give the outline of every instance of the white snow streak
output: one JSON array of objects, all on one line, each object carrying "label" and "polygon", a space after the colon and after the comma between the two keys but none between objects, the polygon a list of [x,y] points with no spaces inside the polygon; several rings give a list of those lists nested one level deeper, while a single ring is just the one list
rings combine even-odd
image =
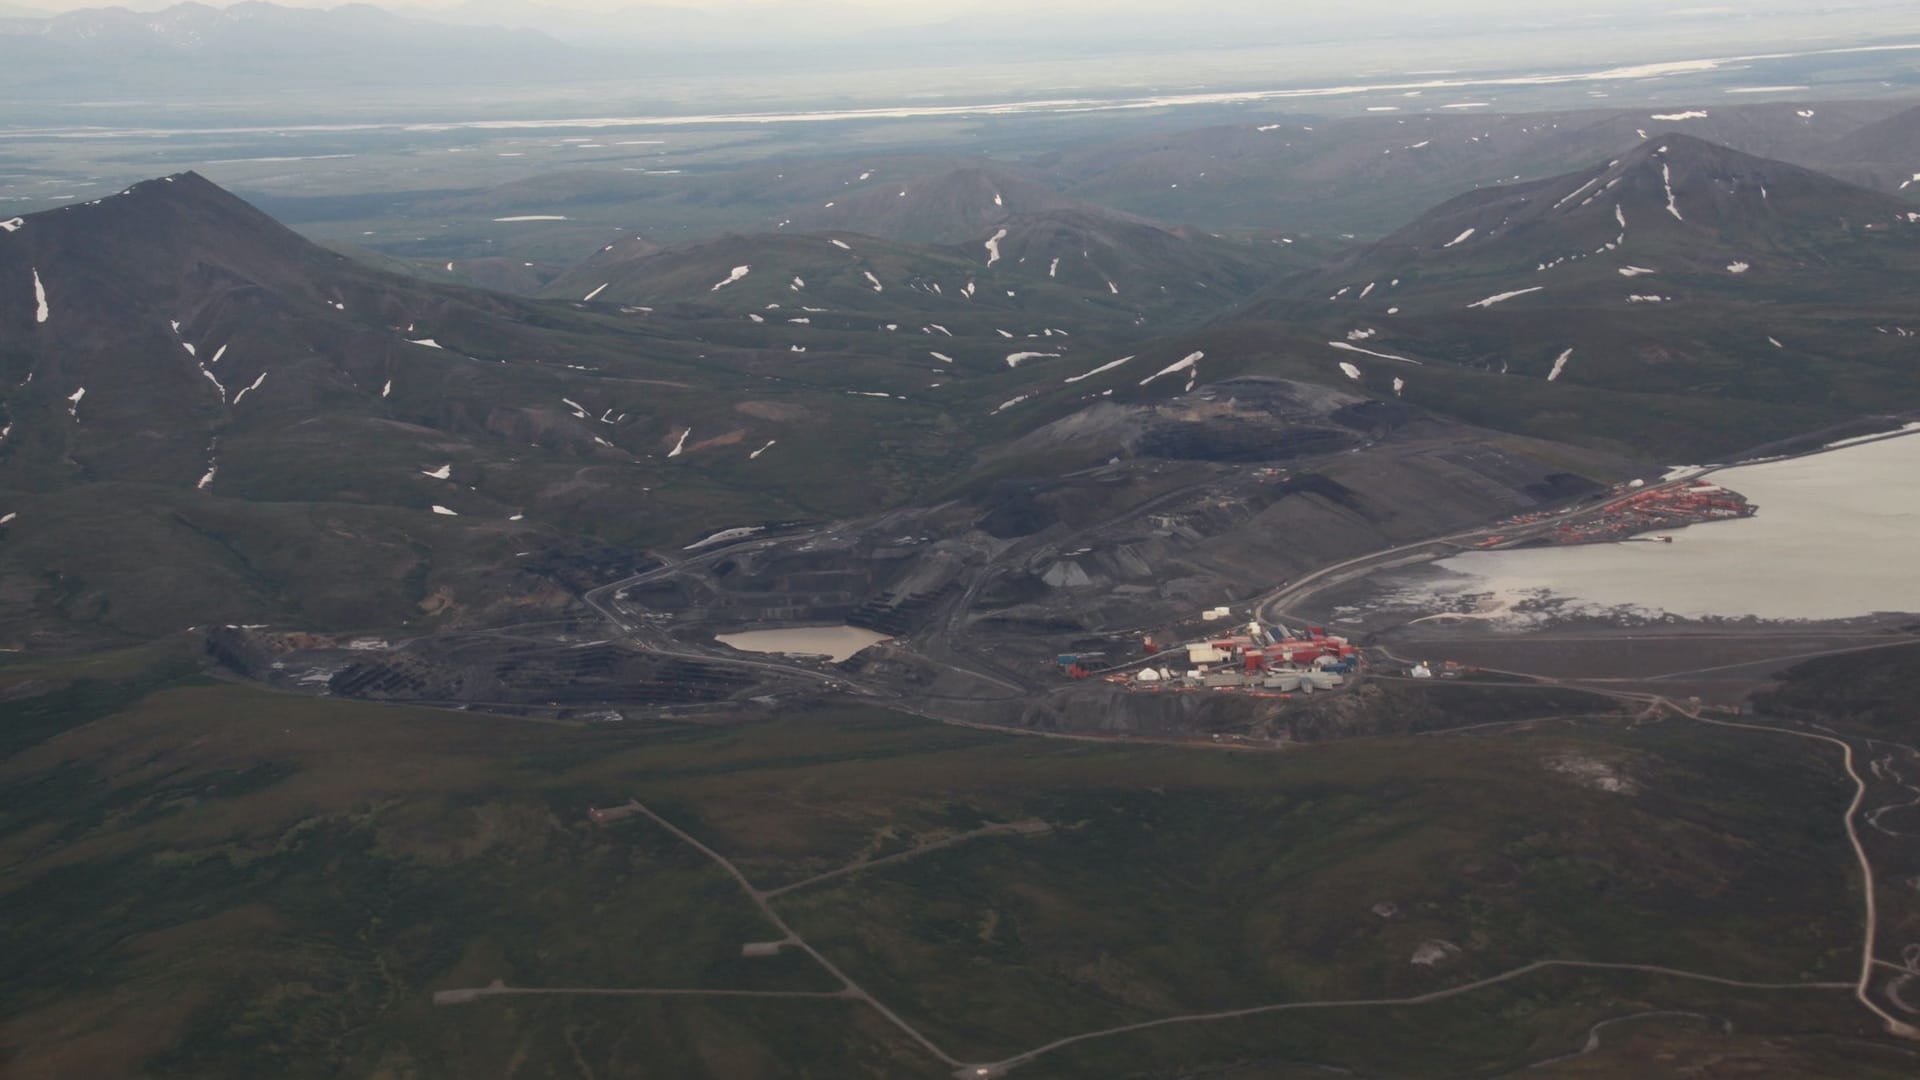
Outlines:
[{"label": "white snow streak", "polygon": [[950,364],[954,363],[953,358],[941,352],[930,352],[930,355],[943,362]]},{"label": "white snow streak", "polygon": [[430,478],[441,480],[446,480],[450,479],[451,471],[450,463],[431,470],[421,470],[422,474]]},{"label": "white snow streak", "polygon": [[682,432],[673,448],[668,453],[668,458],[678,457],[682,454],[685,444],[691,432],[690,426]]},{"label": "white snow streak", "polygon": [[436,349],[444,348],[432,338],[424,338],[422,339],[410,339],[410,343]]},{"label": "white snow streak", "polygon": [[381,396],[383,399],[390,396],[393,386],[392,379],[387,379],[382,389]]},{"label": "white snow streak", "polygon": [[1680,121],[1692,119],[1703,119],[1709,117],[1709,112],[1702,110],[1689,110],[1677,113],[1661,114],[1654,114],[1649,118],[1659,121]]},{"label": "white snow streak", "polygon": [[47,323],[50,312],[46,292],[36,268],[32,270],[32,275],[36,304],[36,323]]},{"label": "white snow streak", "polygon": [[1358,382],[1362,377],[1361,369],[1349,362],[1341,361],[1339,367],[1347,377]]},{"label": "white snow streak", "polygon": [[1600,177],[1596,176],[1568,195],[1555,204],[1553,209],[1558,209],[1579,196],[1599,182]]},{"label": "white snow streak", "polygon": [[1328,341],[1326,344],[1333,348],[1349,352],[1421,366],[1424,366],[1423,362],[1406,357],[1383,353],[1359,347],[1343,342]]},{"label": "white snow streak", "polygon": [[268,373],[263,370],[258,377],[249,386],[242,389],[234,396],[233,403],[236,407],[240,402],[250,391],[258,389],[262,384]]},{"label": "white snow streak", "polygon": [[1197,351],[1140,381],[1139,385],[1144,386],[1163,376],[1192,368],[1198,361],[1204,358],[1204,353]]},{"label": "white snow streak", "polygon": [[750,460],[756,459],[777,443],[777,440],[771,440],[763,446],[749,454]]},{"label": "white snow streak", "polygon": [[1056,353],[1032,352],[1019,352],[1006,356],[1006,363],[1011,368],[1016,368],[1022,363],[1029,360],[1045,358],[1057,358],[1062,354]]},{"label": "white snow streak", "polygon": [[565,216],[557,215],[523,215],[519,216],[498,217],[492,220],[496,222],[522,222],[545,221],[564,221],[569,219]]},{"label": "white snow streak", "polygon": [[9,233],[16,231],[24,226],[24,219],[20,217],[16,217],[6,220],[0,220],[0,230]]},{"label": "white snow streak", "polygon": [[1726,269],[1729,273],[1737,275],[1745,273],[1751,269],[1751,265],[1744,261],[1735,261],[1727,265]]},{"label": "white snow streak", "polygon": [[67,399],[70,403],[69,415],[77,421],[77,410],[78,406],[86,394],[86,388],[80,387],[71,395]]},{"label": "white snow streak", "polygon": [[596,287],[583,297],[583,302],[592,300],[609,286],[610,282]]},{"label": "white snow streak", "polygon": [[883,286],[871,271],[862,271],[863,275],[870,284],[875,292],[878,293],[883,291]]},{"label": "white snow streak", "polygon": [[1662,176],[1667,198],[1667,210],[1677,220],[1685,220],[1677,206],[1676,198],[1671,184],[1670,165],[1662,162]]},{"label": "white snow streak", "polygon": [[1533,287],[1495,295],[1467,305],[1469,309],[1485,309],[1514,298],[1543,290],[1545,287]]},{"label": "white snow streak", "polygon": [[852,250],[850,246],[844,242],[837,239],[829,239],[829,243],[843,250],[851,251]]},{"label": "white snow streak", "polygon": [[1557,381],[1574,352],[1573,348],[1568,348],[1557,357],[1547,378],[1549,382]]},{"label": "white snow streak", "polygon": [[1106,363],[1080,375],[1072,376],[1067,378],[1063,381],[1069,384],[1085,380],[1121,366],[1136,357],[1130,355],[1120,359]]},{"label": "white snow streak", "polygon": [[1616,270],[1621,276],[1630,278],[1648,274],[1656,274],[1657,270],[1632,265]]},{"label": "white snow streak", "polygon": [[750,271],[750,265],[734,266],[727,278],[713,286],[709,291],[717,291],[744,278]]},{"label": "white snow streak", "polygon": [[1477,232],[1477,228],[1469,227],[1452,240],[1442,245],[1442,248],[1450,248],[1459,244],[1470,238]]},{"label": "white snow streak", "polygon": [[454,517],[460,516],[455,511],[441,505],[435,504],[430,506],[431,512],[436,515]]}]

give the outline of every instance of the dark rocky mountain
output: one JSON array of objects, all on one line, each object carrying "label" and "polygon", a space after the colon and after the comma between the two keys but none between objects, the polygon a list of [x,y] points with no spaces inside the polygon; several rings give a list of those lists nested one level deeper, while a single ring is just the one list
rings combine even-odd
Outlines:
[{"label": "dark rocky mountain", "polygon": [[[532,601],[548,594],[514,562],[517,551],[593,552],[602,540],[658,542],[746,521],[843,513],[890,504],[963,458],[969,441],[942,418],[945,407],[898,399],[926,384],[924,346],[911,370],[882,355],[801,371],[783,341],[713,342],[719,323],[751,330],[735,312],[674,315],[609,304],[538,303],[382,273],[312,244],[190,172],[144,183],[103,201],[7,221],[0,248],[0,514],[12,514],[0,566],[12,634],[29,625],[85,636],[145,635],[197,621],[284,619],[316,625],[365,626]],[[905,417],[917,417],[882,460],[870,448]],[[957,385],[953,408],[999,393],[990,380],[974,391]]]},{"label": "dark rocky mountain", "polygon": [[[1116,455],[1237,460],[1290,439],[1248,406],[1255,378],[1334,387],[1382,401],[1396,428],[1428,414],[1628,455],[1712,455],[1913,400],[1914,329],[1901,323],[1917,230],[1891,198],[1678,136],[1554,182],[1466,195],[1328,275],[1300,272],[1304,246],[1230,241],[1072,209],[1009,215],[986,236],[943,247],[848,234],[771,233],[661,250],[638,237],[606,245],[531,301],[384,272],[312,244],[193,173],[138,184],[115,197],[5,222],[0,254],[0,515],[10,515],[0,553],[1,634],[38,641],[134,639],[197,621],[262,621],[335,628],[474,621],[566,601],[568,567],[617,563],[626,544],[678,544],[733,525],[865,515],[943,492],[971,497],[997,474],[1100,464]],[[1289,271],[1301,276],[1230,318],[1238,298]],[[1544,252],[1563,248],[1582,257],[1544,270]]]},{"label": "dark rocky mountain", "polygon": [[1899,112],[1899,103],[1838,101],[1807,104],[1785,102],[1730,106],[1571,110],[1514,114],[1427,113],[1319,120],[1294,116],[1181,132],[1147,135],[1062,152],[1048,162],[1042,176],[1070,196],[1160,219],[1187,221],[1214,228],[1274,227],[1300,233],[1378,238],[1423,210],[1470,189],[1548,178],[1628,153],[1656,133],[1674,130],[1758,155],[1806,164],[1823,161],[1822,148],[1842,134]]},{"label": "dark rocky mountain", "polygon": [[[1761,159],[1683,135],[1667,134],[1613,160],[1554,179],[1476,191],[1451,200],[1335,267],[1285,283],[1242,315],[1319,337],[1324,359],[1376,387],[1389,374],[1406,382],[1406,397],[1496,426],[1529,427],[1545,408],[1569,439],[1610,439],[1610,432],[1633,431],[1649,445],[1666,440],[1651,433],[1681,411],[1693,414],[1703,436],[1693,452],[1724,453],[1753,441],[1742,434],[1786,431],[1863,413],[1920,406],[1912,365],[1919,340],[1902,283],[1920,270],[1920,217],[1898,199],[1786,163]],[[1434,399],[1434,370],[1450,364],[1495,377],[1475,395]],[[1553,409],[1574,385],[1622,396]]]},{"label": "dark rocky mountain", "polygon": [[958,245],[917,244],[848,232],[802,233],[789,230],[662,248],[643,237],[627,237],[605,246],[546,287],[544,296],[637,304],[689,303],[762,322],[803,318],[807,324],[866,330],[894,323],[915,330],[934,322],[965,337],[1022,338],[1052,328],[1074,334],[1104,328],[1136,333],[1142,328],[1201,323],[1255,293],[1279,274],[1311,265],[1310,257],[1284,245],[1243,242],[1172,230],[1117,215],[1077,209],[1002,216],[998,224]]},{"label": "dark rocky mountain", "polygon": [[1016,215],[1071,210],[1122,218],[1120,214],[1091,207],[1036,181],[1005,172],[977,167],[961,168],[902,176],[894,169],[865,169],[847,182],[845,192],[830,195],[819,205],[795,208],[783,215],[793,228],[809,231],[844,230],[908,243],[955,244],[983,237]]},{"label": "dark rocky mountain", "polygon": [[1818,157],[1822,166],[1852,181],[1881,190],[1905,194],[1910,198],[1920,199],[1920,106],[1851,131],[1822,149]]},{"label": "dark rocky mountain", "polygon": [[1450,283],[1485,275],[1546,273],[1593,258],[1611,271],[1633,258],[1664,257],[1671,268],[1726,273],[1728,265],[1781,263],[1803,267],[1853,253],[1872,260],[1883,257],[1874,235],[1909,236],[1910,210],[1897,200],[1802,167],[1755,157],[1683,134],[1658,135],[1616,159],[1567,176],[1470,192],[1438,207],[1375,245],[1342,273],[1351,278],[1369,272],[1406,281],[1441,276]]}]

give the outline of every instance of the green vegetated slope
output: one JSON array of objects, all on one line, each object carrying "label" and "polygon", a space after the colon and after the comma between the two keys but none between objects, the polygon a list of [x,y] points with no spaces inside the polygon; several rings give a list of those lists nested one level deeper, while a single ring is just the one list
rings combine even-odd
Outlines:
[{"label": "green vegetated slope", "polygon": [[1920,688],[1920,650],[1904,646],[1810,660],[1787,671],[1774,686],[1756,697],[1756,704],[1762,711],[1797,718],[1813,718],[1855,734],[1904,742],[1920,740],[1920,720],[1911,707]]},{"label": "green vegetated slope", "polygon": [[[998,737],[840,705],[742,727],[569,728],[280,695],[203,681],[165,650],[73,663],[0,667],[0,729],[8,732],[0,829],[0,918],[6,953],[0,1045],[12,1075],[557,1075],[565,1071],[693,1077],[945,1075],[943,1067],[854,1000],[510,998],[434,1007],[432,990],[483,985],[833,990],[833,980],[795,955],[747,961],[740,943],[778,936],[725,873],[642,817],[594,827],[584,813],[636,796],[732,859],[763,889],[996,823],[1044,822],[1047,832],[986,837],[779,896],[777,908],[851,975],[958,1058],[1000,1058],[1076,1032],[1192,1012],[1293,1001],[1421,994],[1547,958],[1657,964],[1756,981],[1846,981],[1854,968],[1857,900],[1838,819],[1848,793],[1835,761],[1788,744],[1676,724],[1498,739],[1369,741],[1281,755],[1226,754]],[[1650,975],[1554,970],[1430,1007],[1348,1010],[1161,1029],[1085,1045],[1026,1067],[1037,1076],[1137,1075],[1276,1059],[1420,1077],[1503,1070],[1577,1050],[1592,1023],[1649,1008],[1705,1009],[1816,1059],[1839,1051],[1819,1040],[1872,1033],[1844,991],[1747,992]]]}]

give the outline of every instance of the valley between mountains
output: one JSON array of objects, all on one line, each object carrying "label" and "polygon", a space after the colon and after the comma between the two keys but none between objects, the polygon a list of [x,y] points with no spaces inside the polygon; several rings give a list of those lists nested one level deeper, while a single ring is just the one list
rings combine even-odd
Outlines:
[{"label": "valley between mountains", "polygon": [[[1071,142],[1039,153],[828,152],[712,166],[695,192],[591,168],[484,186],[256,201],[188,169],[0,222],[0,931],[0,1063],[21,1075],[710,1076],[1593,1076],[1695,1069],[1786,1076],[1910,1076],[1920,1053],[1920,736],[1907,712],[1920,625],[1897,553],[1920,462],[1920,195],[1920,112],[1883,100],[1674,109],[1301,118]],[[1557,556],[1607,558],[1652,589],[1708,562],[1808,613],[1678,589],[1623,603],[1527,575]],[[610,223],[643,210],[675,225],[657,235]],[[428,220],[454,225],[435,241],[390,239]]]}]

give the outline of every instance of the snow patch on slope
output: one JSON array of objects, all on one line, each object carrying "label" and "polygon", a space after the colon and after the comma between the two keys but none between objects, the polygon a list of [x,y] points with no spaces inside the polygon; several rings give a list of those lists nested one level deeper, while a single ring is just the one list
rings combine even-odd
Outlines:
[{"label": "snow patch on slope", "polygon": [[1517,297],[1544,290],[1543,286],[1519,290],[1498,294],[1467,305],[1468,309],[1485,309]]},{"label": "snow patch on slope", "polygon": [[1083,374],[1066,378],[1064,382],[1069,384],[1085,380],[1121,366],[1135,358],[1132,354],[1120,359],[1103,364]]},{"label": "snow patch on slope", "polygon": [[1140,381],[1139,385],[1144,386],[1163,376],[1186,370],[1193,367],[1197,362],[1204,358],[1204,352],[1196,351]]},{"label": "snow patch on slope", "polygon": [[1057,358],[1062,355],[1058,353],[1030,352],[1019,352],[1006,356],[1006,363],[1011,368],[1017,368],[1020,364],[1029,360],[1045,358]]},{"label": "snow patch on slope", "polygon": [[987,264],[990,268],[1001,259],[1001,253],[999,247],[1000,241],[1006,238],[1009,231],[1005,228],[1001,228],[991,237],[985,241],[984,246],[989,254]]},{"label": "snow patch on slope", "polygon": [[249,386],[242,389],[235,396],[232,403],[237,406],[247,393],[257,389],[261,386],[268,373],[263,370],[256,379]]},{"label": "snow patch on slope", "polygon": [[1327,343],[1330,347],[1344,351],[1421,366],[1423,366],[1423,362],[1406,357],[1383,353],[1359,347],[1343,342],[1328,341]]}]

